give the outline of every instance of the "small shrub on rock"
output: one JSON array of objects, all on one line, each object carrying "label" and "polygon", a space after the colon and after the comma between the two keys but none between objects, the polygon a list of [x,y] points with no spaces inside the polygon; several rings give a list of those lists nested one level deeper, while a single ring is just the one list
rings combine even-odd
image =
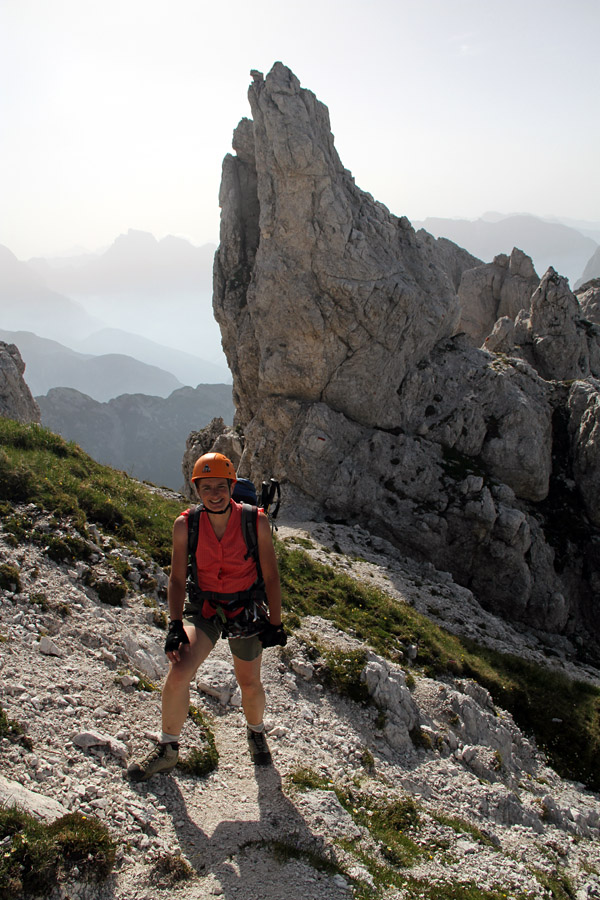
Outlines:
[{"label": "small shrub on rock", "polygon": [[20,592],[21,588],[20,573],[19,569],[16,566],[8,564],[2,564],[0,567],[0,588],[6,590]]}]

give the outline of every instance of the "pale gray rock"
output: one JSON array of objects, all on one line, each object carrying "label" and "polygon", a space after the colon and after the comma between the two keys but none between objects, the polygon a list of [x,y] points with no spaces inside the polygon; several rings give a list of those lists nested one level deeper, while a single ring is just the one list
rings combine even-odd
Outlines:
[{"label": "pale gray rock", "polygon": [[461,315],[459,329],[467,334],[476,346],[480,346],[492,330],[497,319],[506,316],[513,320],[521,309],[529,310],[532,295],[540,283],[536,273],[531,258],[515,247],[510,256],[503,254],[496,256],[492,263],[481,265],[463,272],[458,291],[461,308]]},{"label": "pale gray rock", "polygon": [[46,655],[61,657],[63,654],[54,641],[51,640],[47,635],[43,635],[40,639],[39,644],[39,651]]},{"label": "pale gray rock", "polygon": [[231,663],[209,657],[199,672],[196,683],[198,690],[216,698],[224,706],[228,705],[238,688],[233,666]]},{"label": "pale gray rock", "polygon": [[361,675],[375,704],[387,713],[387,721],[384,731],[388,740],[393,747],[400,748],[407,746],[410,741],[410,733],[417,725],[419,721],[419,714],[417,706],[406,684],[405,674],[399,669],[393,669],[383,658],[374,656],[367,664]]},{"label": "pale gray rock", "polygon": [[394,405],[382,381],[397,387],[410,367],[422,359],[438,340],[453,333],[458,323],[459,308],[456,293],[434,247],[420,240],[406,219],[399,219],[356,187],[350,173],[343,168],[333,144],[327,108],[309,91],[301,89],[297,77],[279,62],[262,82],[251,84],[248,93],[254,122],[243,121],[235,134],[236,157],[229,156],[223,161],[221,243],[215,259],[214,311],[222,330],[224,350],[234,377],[234,397],[239,421],[248,422],[270,396],[291,396],[306,402],[323,401],[363,424],[394,427]]},{"label": "pale gray rock", "polygon": [[545,274],[538,288],[533,295],[529,312],[521,312],[515,320],[514,337],[515,345],[532,364],[543,378],[550,381],[564,381],[587,377],[591,374],[600,375],[598,368],[600,361],[600,328],[584,319],[577,299],[569,289],[568,281],[550,268]]},{"label": "pale gray rock", "polygon": [[36,818],[46,822],[50,822],[67,814],[68,810],[59,801],[28,789],[17,782],[0,775],[0,805],[5,808],[18,807]]},{"label": "pale gray rock", "polygon": [[10,344],[0,341],[0,416],[12,419],[22,423],[40,423],[40,411],[23,377],[25,370],[25,365],[15,344]]},{"label": "pale gray rock", "polygon": [[93,731],[86,731],[75,734],[71,737],[74,745],[86,750],[94,747],[107,746],[112,754],[121,760],[125,760],[129,755],[129,748],[121,741],[105,733]]},{"label": "pale gray rock", "polygon": [[337,839],[355,840],[361,837],[361,830],[357,827],[352,818],[339,801],[334,791],[318,790],[314,790],[298,796],[298,807],[301,812],[309,815],[323,829],[323,833],[334,835]]},{"label": "pale gray rock", "polygon": [[290,665],[293,670],[304,679],[308,681],[312,679],[315,670],[313,665],[300,658],[294,658],[290,660]]},{"label": "pale gray rock", "polygon": [[182,465],[184,484],[182,492],[189,499],[197,501],[197,496],[191,484],[191,478],[195,462],[199,457],[208,452],[221,452],[230,459],[237,471],[243,450],[239,434],[225,424],[222,418],[216,417],[206,427],[199,431],[192,432],[187,439]]},{"label": "pale gray rock", "polygon": [[596,278],[583,284],[575,293],[581,308],[583,316],[588,320],[596,325],[600,325],[600,278]]},{"label": "pale gray rock", "polygon": [[[362,526],[416,560],[429,561],[475,592],[487,609],[551,632],[583,633],[588,648],[590,587],[600,566],[589,529],[563,538],[554,525],[562,480],[571,478],[572,460],[563,451],[567,385],[556,383],[593,374],[598,340],[563,280],[550,271],[540,283],[529,257],[517,249],[483,267],[449,242],[441,244],[358,189],[335,151],[327,109],[280,63],[248,89],[253,120],[243,119],[234,134],[234,153],[223,160],[221,242],[215,258],[214,307],[234,381],[235,426],[244,436],[239,471],[257,483],[274,475],[284,486],[284,504],[299,517],[324,519]],[[460,317],[472,320],[471,334],[459,333]],[[492,331],[499,318],[501,323],[485,349],[476,348]]]},{"label": "pale gray rock", "polygon": [[426,244],[435,247],[441,264],[449,276],[457,293],[465,272],[483,265],[482,261],[463,248],[458,246],[450,240],[442,237],[436,238],[423,229],[419,229],[417,233],[418,238]]}]

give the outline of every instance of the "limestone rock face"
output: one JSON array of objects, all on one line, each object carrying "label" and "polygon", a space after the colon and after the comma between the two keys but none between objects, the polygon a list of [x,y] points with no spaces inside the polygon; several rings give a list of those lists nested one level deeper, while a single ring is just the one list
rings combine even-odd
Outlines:
[{"label": "limestone rock face", "polygon": [[407,219],[397,217],[356,187],[350,173],[343,168],[333,143],[327,109],[310,91],[301,89],[297,77],[278,62],[264,81],[257,79],[248,90],[254,125],[243,119],[233,138],[237,155],[224,160],[221,194],[222,215],[221,242],[215,259],[214,313],[222,329],[224,349],[234,377],[234,395],[241,421],[249,421],[268,396],[291,396],[309,403],[324,402],[357,422],[394,428],[398,407],[393,395],[408,371],[428,354],[437,341],[451,335],[458,325],[459,306],[456,293],[434,246],[419,239]]},{"label": "limestone rock face", "polygon": [[0,341],[0,416],[17,420],[22,423],[35,422],[40,423],[40,410],[23,378],[25,366],[18,349],[15,344],[10,344]]},{"label": "limestone rock face", "polygon": [[[551,270],[540,283],[530,259],[517,249],[486,267],[448,241],[442,243],[397,217],[357,187],[335,151],[327,109],[279,62],[264,80],[257,72],[249,91],[253,120],[243,119],[234,135],[235,156],[227,155],[223,164],[221,242],[214,263],[214,307],[234,381],[235,423],[245,435],[239,473],[258,482],[273,475],[283,483],[286,506],[303,515],[362,525],[411,556],[449,571],[491,610],[542,629],[585,635],[600,635],[600,613],[592,591],[600,572],[597,528],[582,504],[581,495],[597,475],[595,424],[599,418],[592,382],[596,336],[564,282]],[[585,386],[567,402],[572,378],[584,379]],[[493,341],[476,349],[494,328]]]},{"label": "limestone rock face", "polygon": [[197,501],[197,496],[190,481],[196,460],[206,452],[220,452],[227,456],[237,468],[241,459],[243,450],[239,435],[226,425],[222,418],[216,417],[204,428],[190,434],[187,440],[182,466],[184,481],[183,493],[189,499]]},{"label": "limestone rock face", "polygon": [[600,278],[597,278],[582,285],[575,293],[581,308],[584,318],[597,325],[600,325]]},{"label": "limestone rock face", "polygon": [[569,289],[568,281],[549,268],[531,299],[531,307],[528,312],[520,311],[515,322],[514,340],[542,377],[548,380],[569,380],[586,377],[591,374],[599,377],[600,349],[600,328],[585,320],[577,299]]},{"label": "limestone rock face", "polygon": [[458,291],[461,307],[460,330],[468,334],[476,346],[480,346],[492,330],[497,319],[505,316],[514,319],[521,309],[528,310],[530,306],[531,296],[540,283],[530,258],[519,249],[514,248],[510,256],[503,254],[497,255],[492,263],[481,265],[463,272]]}]

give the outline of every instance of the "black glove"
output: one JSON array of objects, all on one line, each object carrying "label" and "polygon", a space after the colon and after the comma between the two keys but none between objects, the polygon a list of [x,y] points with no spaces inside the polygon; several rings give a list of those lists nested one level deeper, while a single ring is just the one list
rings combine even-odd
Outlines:
[{"label": "black glove", "polygon": [[268,623],[259,635],[259,637],[264,648],[276,646],[285,646],[287,643],[287,635],[282,624],[277,626]]},{"label": "black glove", "polygon": [[164,649],[166,653],[179,650],[181,644],[189,644],[189,639],[184,629],[182,620],[170,620],[169,627]]}]

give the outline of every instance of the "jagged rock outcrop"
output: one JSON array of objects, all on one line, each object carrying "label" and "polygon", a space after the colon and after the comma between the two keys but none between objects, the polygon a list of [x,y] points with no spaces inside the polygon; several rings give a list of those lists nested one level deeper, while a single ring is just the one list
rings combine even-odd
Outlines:
[{"label": "jagged rock outcrop", "polygon": [[222,453],[230,458],[236,468],[239,464],[243,453],[243,448],[240,435],[228,426],[221,417],[215,417],[205,428],[191,433],[186,440],[186,447],[182,463],[182,468],[184,481],[183,492],[185,496],[192,500],[197,501],[197,496],[193,490],[190,481],[195,462],[200,456],[209,451]]},{"label": "jagged rock outcrop", "polygon": [[464,272],[483,266],[483,262],[463,248],[458,246],[446,238],[441,237],[437,239],[423,229],[417,231],[418,238],[425,243],[435,247],[439,261],[449,276],[456,291],[458,291]]},{"label": "jagged rock outcrop", "polygon": [[528,313],[520,312],[515,323],[515,343],[528,350],[533,364],[542,377],[548,380],[569,380],[586,377],[590,374],[598,375],[600,328],[583,321],[582,312],[576,297],[570,291],[567,280],[550,268],[531,299],[531,307]]},{"label": "jagged rock outcrop", "polygon": [[571,292],[567,280],[550,268],[545,274],[531,299],[530,308],[520,310],[514,319],[508,315],[502,317],[495,323],[493,331],[484,341],[484,348],[490,352],[505,353],[520,357],[532,365],[544,380],[551,381],[566,381],[600,375],[600,327],[585,319],[577,297]]},{"label": "jagged rock outcrop", "polygon": [[584,317],[591,322],[600,326],[600,278],[596,278],[583,284],[575,293],[581,308]]},{"label": "jagged rock outcrop", "polygon": [[476,346],[480,346],[493,329],[495,323],[500,317],[508,316],[513,320],[522,309],[529,309],[532,294],[539,285],[539,278],[536,273],[531,258],[515,247],[509,257],[505,254],[497,255],[491,264],[483,264],[463,272],[458,291],[461,307],[461,313],[459,329],[469,335]]},{"label": "jagged rock outcrop", "polygon": [[309,91],[301,89],[297,77],[280,63],[276,63],[266,80],[257,79],[248,92],[255,122],[243,120],[235,131],[233,146],[238,155],[225,157],[220,199],[222,208],[221,241],[215,260],[214,308],[234,382],[234,396],[241,421],[249,421],[269,396],[288,396],[307,403],[324,402],[354,420],[373,426],[395,427],[393,393],[407,373],[440,340],[455,332],[459,315],[458,297],[434,246],[420,240],[406,218],[398,218],[357,188],[334,148],[327,108]]},{"label": "jagged rock outcrop", "polygon": [[23,423],[33,422],[40,423],[40,411],[23,377],[25,366],[18,349],[15,344],[10,344],[0,341],[0,416],[13,419]]},{"label": "jagged rock outcrop", "polygon": [[[243,120],[234,135],[235,156],[226,156],[223,167],[221,243],[215,259],[214,307],[234,381],[236,423],[246,436],[240,471],[258,481],[273,475],[283,481],[294,504],[310,515],[360,523],[414,557],[431,561],[474,590],[487,607],[546,630],[586,634],[585,645],[599,649],[588,636],[600,634],[600,613],[592,588],[600,568],[597,531],[580,499],[586,478],[593,480],[595,433],[587,421],[597,416],[593,402],[568,412],[569,384],[558,383],[595,374],[596,335],[562,280],[550,270],[540,284],[529,258],[519,251],[474,269],[464,251],[420,233],[357,188],[334,150],[327,109],[279,62],[264,80],[257,75],[248,92],[254,121]],[[513,348],[518,325],[525,347],[504,357],[472,345],[489,335],[501,315],[505,331],[497,338]],[[471,335],[458,333],[469,315],[474,324]],[[574,505],[563,516],[565,499]]]}]

